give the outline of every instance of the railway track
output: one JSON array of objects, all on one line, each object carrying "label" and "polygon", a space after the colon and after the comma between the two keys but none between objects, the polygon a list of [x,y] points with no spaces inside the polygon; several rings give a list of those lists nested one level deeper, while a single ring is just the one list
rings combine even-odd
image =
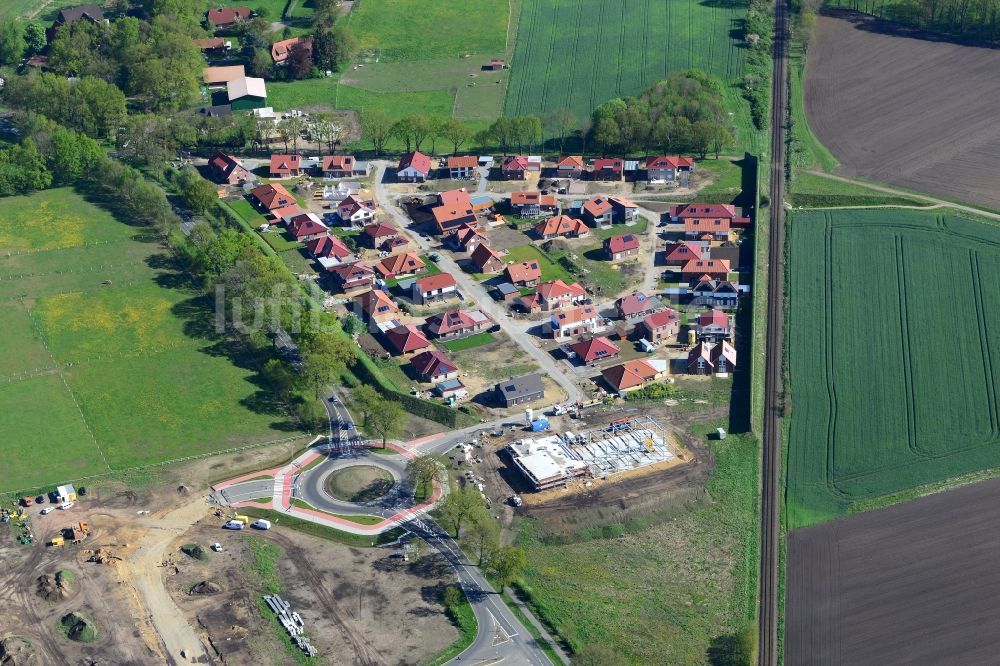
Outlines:
[{"label": "railway track", "polygon": [[788,11],[787,0],[777,0],[775,7],[774,61],[772,81],[770,195],[770,221],[766,354],[765,372],[764,421],[762,456],[761,541],[759,642],[758,666],[777,666],[779,660],[777,642],[779,617],[778,570],[780,531],[779,515],[780,505],[780,430],[783,346],[784,212],[786,126],[787,95]]}]

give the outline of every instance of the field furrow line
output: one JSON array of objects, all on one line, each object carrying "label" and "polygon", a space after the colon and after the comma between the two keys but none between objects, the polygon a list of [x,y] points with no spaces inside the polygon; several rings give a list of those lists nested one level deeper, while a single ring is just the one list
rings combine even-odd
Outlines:
[{"label": "field furrow line", "polygon": [[896,265],[897,293],[900,321],[900,332],[902,357],[903,381],[903,391],[906,402],[907,445],[910,450],[919,455],[927,455],[931,452],[921,451],[917,441],[917,428],[915,410],[915,395],[913,385],[913,377],[907,302],[905,270],[905,260],[903,248],[903,237],[897,234],[893,236]]},{"label": "field furrow line", "polygon": [[622,72],[624,60],[624,49],[626,30],[626,9],[627,1],[621,2],[621,19],[619,25],[619,38],[617,64],[617,74],[615,90],[617,96],[623,95],[622,88]]},{"label": "field furrow line", "polygon": [[647,65],[647,58],[650,26],[649,17],[651,16],[650,3],[651,0],[644,0],[644,15],[646,18],[643,28],[641,49],[642,57],[640,73],[640,83],[644,85],[647,79],[648,74]]},{"label": "field furrow line", "polygon": [[[573,83],[576,79],[576,71],[579,58],[571,58],[569,78],[565,87],[565,97],[562,106],[574,112],[573,101],[572,99],[574,87]],[[573,30],[573,44],[572,53],[579,53],[579,44],[583,15],[583,3],[578,3],[575,24]]]},{"label": "field furrow line", "polygon": [[[599,54],[595,61],[595,70],[591,82],[590,106],[592,110],[598,105],[597,98],[597,90],[598,82],[597,69],[600,61]],[[606,20],[605,16],[607,3],[601,3],[600,8],[600,14],[597,23],[600,26],[596,42],[599,47],[604,35],[604,27],[606,24]],[[601,52],[598,47],[598,54]]]},{"label": "field furrow line", "polygon": [[552,28],[559,25],[559,7],[557,4],[553,10],[553,15],[547,31],[548,37],[548,51],[546,59],[544,79],[545,83],[542,93],[539,109],[544,113],[547,109],[546,103],[550,84],[550,72],[552,64],[554,47],[556,39],[556,32]]},{"label": "field furrow line", "polygon": [[989,333],[987,325],[982,288],[982,281],[980,267],[980,257],[977,251],[970,249],[970,262],[974,287],[973,292],[975,302],[977,319],[977,327],[979,334],[987,396],[991,433],[994,439],[998,436],[995,378],[989,341]]},{"label": "field furrow line", "polygon": [[687,13],[687,19],[688,29],[687,34],[688,38],[687,57],[687,68],[693,68],[693,63],[692,58],[694,46],[694,26],[693,7],[691,3],[686,3]]},{"label": "field furrow line", "polygon": [[665,8],[665,14],[664,35],[667,36],[664,46],[662,50],[663,56],[663,63],[662,74],[664,77],[669,70],[668,64],[670,53],[670,43],[669,39],[671,20],[671,0],[664,0]]},{"label": "field furrow line", "polygon": [[834,494],[838,494],[835,478],[836,402],[833,326],[833,269],[832,216],[828,213],[824,215],[825,220],[823,266],[825,277],[823,314],[824,318],[824,337],[825,377],[828,399],[827,450],[827,464],[826,481],[829,491]]}]

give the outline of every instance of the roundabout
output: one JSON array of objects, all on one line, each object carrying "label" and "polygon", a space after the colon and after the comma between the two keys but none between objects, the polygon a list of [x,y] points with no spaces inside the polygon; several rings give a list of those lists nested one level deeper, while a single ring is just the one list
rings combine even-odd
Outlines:
[{"label": "roundabout", "polygon": [[407,458],[403,455],[374,454],[367,447],[345,451],[331,450],[320,463],[294,477],[292,484],[292,498],[299,500],[320,511],[342,515],[374,515],[388,518],[415,505],[414,496],[408,485],[406,468]]}]

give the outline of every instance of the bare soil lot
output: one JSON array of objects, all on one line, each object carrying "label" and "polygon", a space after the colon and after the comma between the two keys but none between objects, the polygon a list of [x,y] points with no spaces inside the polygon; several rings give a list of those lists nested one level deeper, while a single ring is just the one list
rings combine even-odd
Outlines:
[{"label": "bare soil lot", "polygon": [[996,664],[1000,645],[1000,607],[995,603],[1000,590],[1000,570],[996,567],[1000,543],[1000,533],[994,528],[1000,519],[1000,479],[993,479],[885,509],[791,532],[788,545],[785,663],[791,666],[929,664]]},{"label": "bare soil lot", "polygon": [[1000,89],[996,85],[996,72],[1000,70],[1000,50],[945,43],[897,35],[892,24],[842,10],[819,18],[816,39],[810,50],[805,86],[805,106],[811,130],[841,163],[840,171],[846,175],[860,176],[942,196],[956,198],[996,209],[1000,208],[1000,125],[996,121],[996,109],[1000,99]]}]

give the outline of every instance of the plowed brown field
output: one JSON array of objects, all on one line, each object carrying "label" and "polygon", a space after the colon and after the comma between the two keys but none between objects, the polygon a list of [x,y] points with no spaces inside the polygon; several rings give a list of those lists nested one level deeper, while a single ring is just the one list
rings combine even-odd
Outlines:
[{"label": "plowed brown field", "polygon": [[996,665],[1000,654],[1000,566],[1000,479],[993,479],[884,509],[792,532],[788,539],[785,663],[789,666],[882,666],[928,664]]},{"label": "plowed brown field", "polygon": [[1000,97],[997,75],[1000,70],[1000,51],[905,36],[891,24],[851,12],[838,11],[819,18],[815,41],[810,50],[805,87],[806,112],[812,131],[841,163],[840,172],[1000,209],[1000,124],[997,120]]}]

